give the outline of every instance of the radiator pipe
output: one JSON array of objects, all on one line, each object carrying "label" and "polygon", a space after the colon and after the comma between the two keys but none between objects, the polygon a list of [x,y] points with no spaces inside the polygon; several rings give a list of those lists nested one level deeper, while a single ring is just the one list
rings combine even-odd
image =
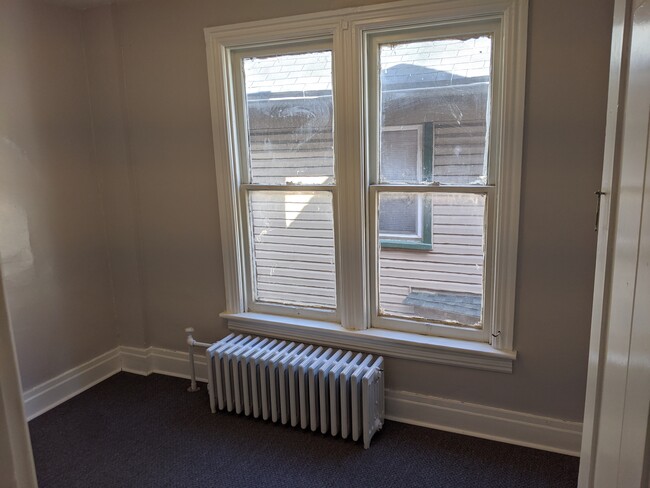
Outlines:
[{"label": "radiator pipe", "polygon": [[189,392],[193,392],[200,391],[196,381],[196,377],[194,357],[194,347],[199,347],[208,348],[213,344],[196,341],[191,334],[194,332],[194,328],[189,327],[184,330],[187,334],[187,340],[189,356],[190,367],[190,371],[191,383],[187,390]]}]

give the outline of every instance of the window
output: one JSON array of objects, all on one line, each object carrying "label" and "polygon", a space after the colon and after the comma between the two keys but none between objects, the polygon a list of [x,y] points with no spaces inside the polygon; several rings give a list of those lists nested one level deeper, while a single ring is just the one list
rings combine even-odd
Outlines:
[{"label": "window", "polygon": [[[525,0],[466,3],[445,0],[433,3],[401,3],[230,26],[206,29],[224,256],[228,317],[266,324],[266,331],[292,326],[292,335],[306,338],[320,326],[320,337],[343,337],[338,341],[383,340],[392,335],[345,336],[345,329],[394,331],[473,342],[445,343],[445,349],[482,351],[482,355],[512,350],[521,142],[526,13]],[[432,356],[454,363],[444,352]],[[470,343],[490,345],[485,350]]]},{"label": "window", "polygon": [[[370,283],[377,288],[372,323],[380,327],[431,333],[431,323],[452,327],[485,340],[484,313],[485,278],[483,272],[492,244],[487,233],[486,203],[495,186],[496,180],[488,163],[490,98],[492,82],[492,43],[498,26],[488,21],[471,21],[452,26],[423,28],[413,32],[409,29],[367,35],[367,54],[370,116],[368,122],[370,140],[379,133],[379,144],[370,144],[370,191],[373,195],[370,214],[377,215],[380,239],[384,222],[399,222],[403,226],[414,225],[413,213],[418,216],[419,234],[422,235],[422,206],[427,208],[427,242],[432,244],[428,252],[405,255],[385,246],[381,241],[372,269],[376,271]],[[441,138],[429,137],[428,157],[433,160],[427,171],[414,170],[407,154],[419,147],[418,140],[405,144],[395,138],[389,129],[397,123],[424,126],[434,124]]]},{"label": "window", "polygon": [[336,297],[333,195],[335,188],[333,133],[332,60],[331,45],[325,41],[270,48],[240,50],[232,54],[234,95],[233,100],[237,106],[240,188],[243,232],[242,237],[246,242],[246,261],[248,309],[259,312],[292,313],[330,320],[336,319]]}]

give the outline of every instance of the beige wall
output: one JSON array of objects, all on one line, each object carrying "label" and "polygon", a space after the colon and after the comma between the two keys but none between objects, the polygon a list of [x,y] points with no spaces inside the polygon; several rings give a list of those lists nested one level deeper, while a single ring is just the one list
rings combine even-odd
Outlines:
[{"label": "beige wall", "polygon": [[93,159],[92,131],[88,97],[88,81],[85,68],[80,13],[40,3],[21,0],[3,0],[0,4],[0,249],[8,306],[12,322],[23,386],[27,389],[83,363],[116,346],[104,220]]},{"label": "beige wall", "polygon": [[[598,188],[601,173],[612,0],[530,0],[530,13],[524,151],[515,343],[520,356],[511,375],[388,359],[386,371],[388,387],[579,421],[583,408],[595,248],[593,192]],[[141,266],[148,337],[152,345],[174,349],[183,348],[182,326],[192,324],[201,340],[215,340],[227,332],[218,315],[224,308],[224,293],[203,28],[209,26],[352,6],[373,2],[308,0],[272,2],[258,0],[223,5],[210,0],[145,0],[102,9],[103,15],[114,16],[118,43],[122,52],[128,145],[137,195],[136,216],[141,248]]]},{"label": "beige wall", "polygon": [[[218,315],[225,303],[203,27],[344,7],[373,2],[298,0],[271,2],[261,0],[223,6],[209,0],[144,0],[80,12],[10,0],[0,6],[0,215],[3,227],[0,241],[7,292],[24,386],[30,388],[119,344],[184,349],[183,326],[194,325],[197,339],[214,340],[227,333]],[[520,354],[512,375],[389,359],[386,370],[389,387],[573,420],[582,418],[595,248],[593,192],[600,182],[612,0],[531,0],[515,346]]]},{"label": "beige wall", "polygon": [[107,7],[87,10],[83,15],[84,43],[91,104],[97,173],[102,190],[104,214],[106,225],[115,311],[115,324],[119,345],[142,347],[147,345],[146,313],[143,300],[144,284],[141,278],[139,237],[136,222],[138,198],[137,185],[128,151],[128,136],[125,123],[126,108],[123,102],[124,75],[122,71],[120,50],[111,9]]}]

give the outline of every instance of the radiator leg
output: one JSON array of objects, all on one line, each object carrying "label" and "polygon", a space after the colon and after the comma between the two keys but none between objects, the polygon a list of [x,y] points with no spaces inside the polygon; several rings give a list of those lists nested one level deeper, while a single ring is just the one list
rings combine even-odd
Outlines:
[{"label": "radiator leg", "polygon": [[195,367],[193,346],[190,345],[188,349],[189,351],[189,357],[191,372],[191,383],[187,390],[189,392],[195,392],[200,390],[197,384],[196,379]]},{"label": "radiator leg", "polygon": [[213,356],[209,348],[206,352],[206,360],[208,372],[208,388],[210,408],[212,413],[216,413],[216,406],[214,386],[215,384],[214,371],[212,363]]}]

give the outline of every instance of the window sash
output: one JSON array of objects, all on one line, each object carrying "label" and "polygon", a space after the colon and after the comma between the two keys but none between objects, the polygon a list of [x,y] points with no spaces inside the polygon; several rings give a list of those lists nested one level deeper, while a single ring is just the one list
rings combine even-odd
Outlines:
[{"label": "window sash", "polygon": [[[247,58],[264,57],[298,54],[320,51],[330,51],[334,59],[333,43],[331,39],[307,39],[300,42],[284,43],[260,47],[245,48],[234,50],[229,54],[230,62],[230,69],[232,80],[232,90],[231,94],[234,104],[233,108],[237,131],[235,135],[238,156],[237,163],[239,178],[239,184],[253,184],[250,176],[251,160],[249,141],[249,131],[248,110],[246,98],[245,78],[243,72],[243,60]],[[332,92],[333,101],[336,96],[334,88],[334,73],[332,73],[333,88]],[[334,181],[336,181],[336,156],[334,162]],[[336,138],[336,125],[334,131],[334,141]],[[271,186],[286,186],[284,185],[267,185]]]},{"label": "window sash", "polygon": [[[368,30],[364,32],[364,41],[365,65],[367,120],[368,133],[366,137],[367,144],[369,185],[380,184],[379,154],[380,150],[379,132],[381,127],[380,120],[381,94],[379,76],[379,46],[384,44],[444,39],[457,36],[489,35],[492,39],[492,44],[490,93],[487,106],[488,111],[487,116],[487,184],[494,185],[498,178],[495,161],[499,157],[498,150],[498,129],[493,131],[492,127],[499,127],[498,121],[500,98],[502,90],[502,78],[500,74],[500,58],[502,46],[500,41],[501,25],[499,21],[492,19],[471,19],[450,24],[446,23],[436,25],[435,23],[407,27],[397,26],[392,29],[385,27],[379,30]],[[434,160],[432,170],[436,168]],[[435,172],[432,177],[435,181]]]},{"label": "window sash", "polygon": [[[495,206],[493,202],[497,189],[493,186],[436,186],[414,185],[371,185],[368,192],[369,212],[368,211],[369,223],[370,271],[371,292],[370,296],[371,318],[370,327],[460,339],[488,342],[490,337],[493,308],[492,304],[495,292],[491,267],[494,262],[494,240]],[[378,232],[378,208],[380,194],[389,192],[402,193],[473,194],[485,196],[484,237],[483,282],[482,302],[483,304],[482,325],[480,329],[446,324],[421,318],[401,318],[394,316],[379,315],[380,303],[380,239]]]},{"label": "window sash", "polygon": [[[323,51],[331,51],[334,64],[334,49],[332,37],[320,37],[315,39],[304,39],[292,42],[280,42],[268,45],[235,49],[228,54],[232,84],[230,93],[233,103],[233,116],[237,130],[234,135],[236,139],[234,146],[237,154],[236,162],[237,178],[240,222],[239,222],[243,263],[243,274],[244,293],[243,300],[244,310],[259,313],[266,313],[334,322],[340,322],[340,297],[342,293],[341,287],[339,258],[340,250],[336,243],[339,232],[339,225],[336,183],[319,185],[311,184],[260,184],[251,182],[251,160],[249,140],[249,126],[243,60],[247,58],[277,56]],[[266,302],[256,300],[256,266],[254,256],[254,246],[253,225],[250,221],[250,193],[253,191],[303,192],[316,191],[325,191],[332,194],[334,236],[336,305],[335,309]],[[334,66],[332,66],[333,102],[335,107],[336,94],[334,87]],[[334,153],[334,173],[336,182],[337,168],[337,157]],[[334,119],[333,137],[336,142],[336,124]],[[334,118],[337,110],[334,106]]]},{"label": "window sash", "polygon": [[[261,189],[256,185],[242,185],[240,195],[241,214],[246,217],[242,219],[242,233],[244,248],[244,257],[246,265],[246,294],[245,298],[246,310],[259,313],[267,313],[334,322],[338,322],[340,318],[338,306],[339,300],[339,280],[335,278],[336,301],[337,307],[334,309],[259,301],[255,300],[255,289],[256,283],[255,279],[256,267],[254,258],[253,227],[250,221],[250,195],[251,191],[306,192],[312,191],[301,187],[295,188],[285,186],[265,187]],[[335,208],[336,196],[335,186],[326,189],[321,186],[317,191],[327,191],[332,194],[333,212],[333,220],[336,214]],[[335,251],[335,268],[338,272],[338,264]],[[335,236],[336,234],[336,220],[333,221]]]},{"label": "window sash", "polygon": [[[497,189],[498,171],[492,167],[497,167],[498,147],[496,138],[499,133],[496,117],[498,110],[491,110],[491,106],[500,104],[501,78],[498,72],[498,60],[501,53],[501,46],[498,40],[500,33],[500,22],[489,19],[473,19],[446,25],[433,25],[392,29],[388,28],[365,32],[366,73],[367,135],[369,176],[368,201],[370,276],[370,327],[417,333],[466,340],[490,342],[493,325],[493,302],[496,297],[492,279],[492,267],[494,262],[496,207],[493,203]],[[492,40],[491,61],[490,94],[487,101],[486,128],[487,185],[441,185],[434,183],[425,183],[412,185],[380,183],[380,131],[384,130],[380,119],[381,107],[380,62],[379,49],[382,44],[424,41],[474,35],[490,35]],[[400,318],[380,314],[380,236],[378,232],[379,195],[383,192],[458,193],[485,194],[486,198],[485,206],[485,238],[482,295],[483,312],[482,317],[482,327],[478,329],[444,324],[431,320],[416,318]],[[498,130],[490,130],[494,126]]]}]

